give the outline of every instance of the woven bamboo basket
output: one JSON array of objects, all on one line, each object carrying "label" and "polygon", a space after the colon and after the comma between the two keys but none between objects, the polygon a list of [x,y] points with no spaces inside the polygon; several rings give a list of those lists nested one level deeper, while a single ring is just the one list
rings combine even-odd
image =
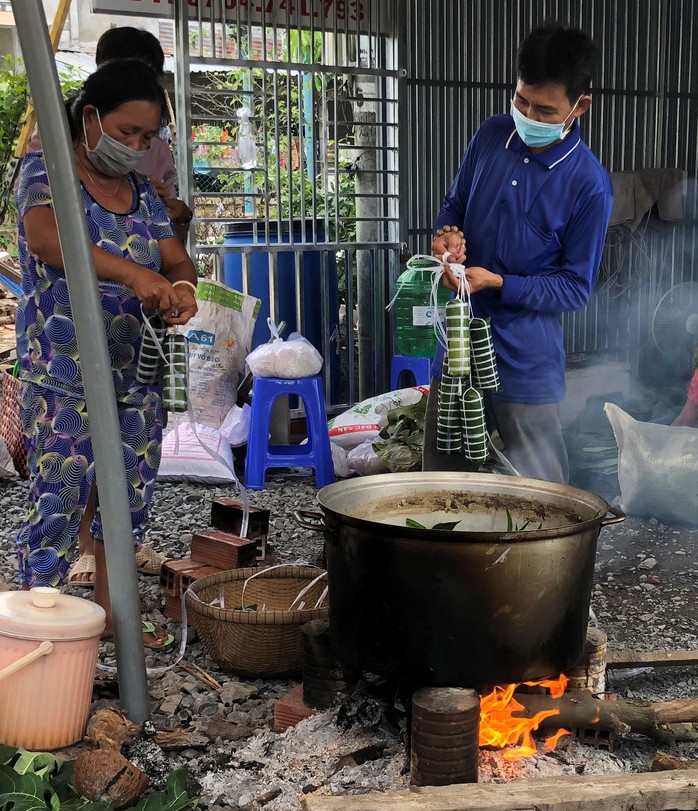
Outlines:
[{"label": "woven bamboo basket", "polygon": [[[299,592],[325,572],[320,568],[283,565],[262,570],[246,568],[222,572],[198,579],[191,584],[186,593],[186,608],[192,624],[196,629],[208,654],[226,670],[245,677],[285,677],[301,673],[303,665],[302,625],[312,620],[327,617],[326,596],[316,607],[326,589],[326,577],[317,581],[298,599]],[[243,611],[243,605],[251,607]]]}]

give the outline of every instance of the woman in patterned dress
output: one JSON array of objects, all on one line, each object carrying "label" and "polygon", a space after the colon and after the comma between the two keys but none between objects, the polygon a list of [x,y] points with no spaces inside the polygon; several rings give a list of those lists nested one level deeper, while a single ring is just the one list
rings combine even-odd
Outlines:
[{"label": "woman in patterned dress", "polygon": [[[100,293],[124,452],[135,547],[141,547],[160,458],[163,417],[160,385],[141,385],[135,380],[144,311],[156,311],[172,325],[184,324],[196,313],[196,271],[181,242],[176,238],[166,212],[151,182],[133,171],[165,117],[165,97],[154,73],[139,59],[109,61],[86,80],[79,96],[69,104],[68,114]],[[77,343],[50,187],[42,152],[33,152],[24,157],[17,187],[20,257],[23,290],[17,316],[18,355],[22,385],[22,420],[29,451],[30,487],[28,512],[17,536],[19,579],[24,586],[57,585],[65,578],[78,529],[94,480],[94,462]],[[100,514],[98,508],[92,525],[96,562],[95,600],[107,610],[106,636],[112,631]]]}]

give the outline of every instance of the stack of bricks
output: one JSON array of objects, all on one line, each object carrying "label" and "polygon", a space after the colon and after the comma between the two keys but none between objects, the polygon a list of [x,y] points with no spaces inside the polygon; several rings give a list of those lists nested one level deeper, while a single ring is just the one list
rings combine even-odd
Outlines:
[{"label": "stack of bricks", "polygon": [[270,512],[264,509],[250,506],[249,511],[248,531],[245,538],[240,537],[244,511],[242,503],[234,499],[225,498],[212,502],[211,519],[212,528],[202,530],[194,534],[191,543],[190,557],[182,560],[169,560],[162,564],[160,575],[160,586],[165,598],[163,613],[168,617],[182,622],[182,596],[194,580],[223,571],[268,563],[267,540]]}]

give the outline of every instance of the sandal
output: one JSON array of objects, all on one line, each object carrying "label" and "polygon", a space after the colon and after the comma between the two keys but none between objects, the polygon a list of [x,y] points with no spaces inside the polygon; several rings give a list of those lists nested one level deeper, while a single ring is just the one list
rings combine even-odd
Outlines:
[{"label": "sandal", "polygon": [[[67,584],[71,586],[86,588],[94,588],[94,577],[96,570],[95,556],[91,554],[82,554],[68,572],[66,580]],[[77,576],[87,574],[94,576],[91,580],[77,579]]]},{"label": "sandal", "polygon": [[149,621],[142,620],[143,634],[143,642],[145,647],[152,649],[163,649],[169,647],[174,641],[175,637],[164,628],[156,628],[155,624]]},{"label": "sandal", "polygon": [[157,552],[150,545],[142,544],[135,552],[136,563],[138,572],[148,575],[159,576],[161,566],[167,559],[165,556]]},{"label": "sandal", "polygon": [[[170,633],[163,627],[157,627],[150,621],[142,620],[142,634],[144,647],[151,649],[164,649],[172,645],[175,639],[174,635]],[[103,642],[113,643],[114,639],[113,635],[108,635],[101,638]]]}]

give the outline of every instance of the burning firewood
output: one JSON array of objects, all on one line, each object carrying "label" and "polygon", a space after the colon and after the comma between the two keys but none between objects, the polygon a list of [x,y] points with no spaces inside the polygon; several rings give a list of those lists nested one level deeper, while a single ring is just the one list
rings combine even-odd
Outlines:
[{"label": "burning firewood", "polygon": [[645,735],[665,744],[670,744],[682,739],[681,729],[678,725],[698,723],[698,701],[685,699],[663,702],[645,702],[607,701],[597,699],[583,689],[565,694],[559,698],[553,698],[549,695],[517,694],[516,699],[522,706],[526,718],[550,710],[559,710],[555,715],[541,718],[540,727],[591,728],[597,725],[599,729],[619,733],[631,731]]}]

